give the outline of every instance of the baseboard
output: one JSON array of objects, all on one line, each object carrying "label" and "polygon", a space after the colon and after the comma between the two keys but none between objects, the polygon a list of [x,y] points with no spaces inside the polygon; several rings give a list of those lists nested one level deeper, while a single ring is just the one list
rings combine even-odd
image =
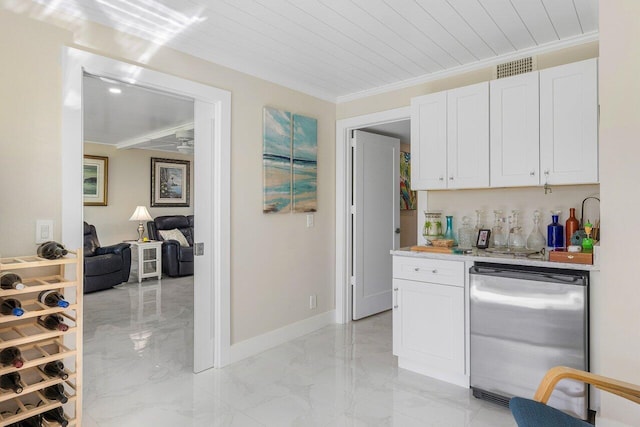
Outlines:
[{"label": "baseboard", "polygon": [[601,417],[596,416],[596,425],[599,427],[632,427],[631,425],[622,423],[620,422]]},{"label": "baseboard", "polygon": [[260,353],[264,351],[302,336],[315,331],[331,324],[335,324],[336,316],[335,309],[330,311],[308,318],[286,326],[240,342],[236,344],[231,345],[230,352],[229,363],[233,363]]},{"label": "baseboard", "polygon": [[409,370],[424,375],[465,388],[469,388],[470,381],[469,380],[469,376],[463,374],[447,372],[428,366],[423,363],[404,358],[398,357],[398,364],[399,368]]}]

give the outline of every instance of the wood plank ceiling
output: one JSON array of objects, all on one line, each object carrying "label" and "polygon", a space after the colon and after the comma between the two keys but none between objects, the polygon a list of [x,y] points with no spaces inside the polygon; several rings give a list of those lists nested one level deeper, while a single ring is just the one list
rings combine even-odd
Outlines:
[{"label": "wood plank ceiling", "polygon": [[523,56],[597,39],[598,0],[81,0],[33,0],[48,8],[53,8],[139,36],[207,60],[331,101],[344,101],[365,95],[417,83],[451,73],[493,64]]}]

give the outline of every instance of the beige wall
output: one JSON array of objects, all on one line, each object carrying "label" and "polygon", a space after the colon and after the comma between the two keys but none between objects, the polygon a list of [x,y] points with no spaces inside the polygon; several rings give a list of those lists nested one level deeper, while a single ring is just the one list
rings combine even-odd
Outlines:
[{"label": "beige wall", "polygon": [[[193,166],[193,156],[176,153],[138,149],[120,150],[109,145],[90,143],[84,143],[84,153],[90,155],[105,156],[109,158],[108,206],[84,206],[84,220],[95,226],[100,241],[102,245],[114,244],[129,239],[138,239],[137,229],[138,223],[127,221],[137,206],[142,205],[147,207],[151,216],[155,217],[163,215],[188,215],[193,214],[193,196],[194,192],[193,179],[194,175]],[[190,198],[190,207],[151,207],[150,200],[151,176],[151,157],[191,161],[190,178],[191,187]],[[145,236],[148,236],[146,229],[145,222]]]},{"label": "beige wall", "polygon": [[[231,91],[232,95],[231,196],[231,289],[232,343],[238,342],[333,309],[334,303],[335,204],[334,199],[335,105],[166,48],[160,47],[99,25],[77,20],[56,20],[56,27],[25,16],[29,12],[1,10],[0,15],[0,56],[12,65],[0,67],[0,136],[2,143],[0,162],[0,181],[6,183],[2,192],[0,219],[0,254],[17,255],[34,252],[35,219],[50,218],[60,224],[61,168],[61,75],[60,60],[62,47],[68,45],[120,60],[142,64],[153,69]],[[305,214],[263,215],[262,210],[262,108],[267,105],[318,118],[318,211],[315,215],[315,228],[306,228]],[[4,8],[23,8],[24,2],[3,1]],[[309,311],[308,302],[311,294],[317,295],[317,308]],[[59,225],[54,236],[59,239]]]},{"label": "beige wall", "polygon": [[[593,314],[599,320],[596,324],[599,372],[633,383],[640,384],[639,354],[640,350],[640,289],[637,259],[629,249],[635,244],[634,228],[640,207],[637,189],[640,179],[638,138],[640,134],[640,36],[640,3],[636,0],[609,0],[600,2],[600,63],[599,86],[600,107],[600,151],[602,210],[602,227],[607,230],[602,239],[602,287],[594,290]],[[640,418],[640,406],[604,393],[602,399],[601,416],[608,420],[635,426]]]}]

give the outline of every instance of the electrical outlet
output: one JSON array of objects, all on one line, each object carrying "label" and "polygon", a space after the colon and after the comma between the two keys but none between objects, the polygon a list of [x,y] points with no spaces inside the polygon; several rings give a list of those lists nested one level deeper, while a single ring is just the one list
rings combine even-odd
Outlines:
[{"label": "electrical outlet", "polygon": [[309,309],[315,309],[317,306],[317,296],[314,294],[309,297]]},{"label": "electrical outlet", "polygon": [[53,220],[36,220],[36,235],[35,241],[37,244],[42,243],[53,240]]},{"label": "electrical outlet", "polygon": [[306,218],[306,222],[307,228],[310,228],[314,226],[314,215],[312,214],[307,214]]}]

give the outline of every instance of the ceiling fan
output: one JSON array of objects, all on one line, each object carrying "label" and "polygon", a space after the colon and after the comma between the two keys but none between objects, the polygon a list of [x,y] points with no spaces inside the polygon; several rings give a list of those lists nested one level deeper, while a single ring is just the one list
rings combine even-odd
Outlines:
[{"label": "ceiling fan", "polygon": [[188,130],[180,130],[176,131],[175,136],[179,143],[179,144],[176,148],[178,152],[185,154],[193,154],[194,150],[194,132],[193,128]]}]

